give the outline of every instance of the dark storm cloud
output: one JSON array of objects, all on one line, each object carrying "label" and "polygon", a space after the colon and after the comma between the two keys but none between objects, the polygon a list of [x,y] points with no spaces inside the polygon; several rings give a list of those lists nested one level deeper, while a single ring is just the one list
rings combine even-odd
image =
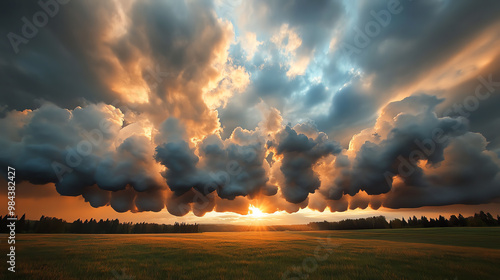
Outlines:
[{"label": "dark storm cloud", "polygon": [[[133,59],[135,51],[141,51],[150,55],[162,66],[161,70],[169,73],[164,82],[167,83],[181,77],[186,81],[202,78],[206,70],[205,66],[212,62],[214,46],[221,43],[226,35],[223,28],[218,25],[217,18],[210,12],[213,8],[211,1],[188,3],[184,1],[137,1],[131,8],[131,18],[132,24],[125,35],[118,40],[113,46],[114,51],[125,59],[125,65],[128,61],[127,58]],[[160,91],[156,93],[161,95]]]},{"label": "dark storm cloud", "polygon": [[[264,160],[264,144],[260,141],[254,141],[252,136],[242,132],[224,142],[216,135],[207,136],[198,147],[199,156],[195,155],[195,149],[189,147],[188,143],[184,141],[161,144],[156,149],[155,159],[167,168],[163,174],[170,189],[179,197],[193,189],[202,194],[207,195],[215,190],[219,197],[231,200],[238,196],[254,196],[262,191],[266,195],[274,195],[277,187],[267,184],[268,178],[263,164],[268,162]],[[230,141],[244,142],[244,144],[234,143]]]},{"label": "dark storm cloud", "polygon": [[255,196],[262,188],[267,192],[272,189],[277,187],[267,185],[268,178],[263,165],[265,161],[264,156],[265,150],[262,142],[251,143],[243,145],[231,143],[225,147],[222,141],[217,136],[207,137],[200,147],[200,154],[204,159],[204,170],[209,173],[213,177],[219,176],[220,171],[225,172],[225,178],[219,178],[217,192],[219,197],[229,199],[233,199],[237,196]]},{"label": "dark storm cloud", "polygon": [[[451,135],[460,135],[466,132],[465,126],[461,120],[446,118],[438,119],[434,113],[435,108],[441,101],[432,96],[421,95],[408,97],[401,101],[389,104],[384,110],[387,118],[394,118],[394,126],[390,128],[387,138],[377,143],[366,141],[357,152],[350,175],[348,189],[344,189],[344,192],[354,196],[359,190],[364,190],[370,195],[374,195],[388,192],[391,188],[393,176],[406,172],[408,167],[400,164],[415,162],[419,160],[428,160],[428,164],[437,164],[443,160],[443,150],[447,146],[448,141],[434,143],[434,151],[427,155],[418,150],[419,146],[424,146],[425,141],[434,138],[434,132],[439,131],[445,139]],[[415,164],[410,165],[414,170],[409,177],[403,177],[407,181],[418,180],[423,171]],[[410,113],[410,105],[418,113],[414,115]],[[346,179],[340,179],[340,183]]]},{"label": "dark storm cloud", "polygon": [[500,124],[500,117],[497,109],[500,105],[500,68],[500,54],[489,62],[489,64],[475,79],[467,80],[448,90],[445,94],[449,94],[455,92],[456,97],[450,100],[437,114],[445,114],[453,116],[462,116],[467,118],[470,122],[471,131],[478,132],[482,134],[488,141],[488,149],[492,150],[500,148],[500,134],[497,128]]},{"label": "dark storm cloud", "polygon": [[161,145],[156,148],[155,159],[169,169],[161,175],[166,178],[169,188],[178,195],[182,195],[194,187],[199,189],[203,189],[203,179],[197,170],[196,165],[199,159],[194,153],[186,141],[182,141],[178,142],[172,142]]},{"label": "dark storm cloud", "polygon": [[310,108],[318,104],[320,104],[324,102],[327,97],[327,90],[324,84],[320,83],[321,84],[314,85],[309,88],[306,94],[306,98],[305,105],[309,108]]},{"label": "dark storm cloud", "polygon": [[271,2],[262,0],[258,1],[255,1],[251,4],[256,13],[262,10],[264,11],[262,19],[265,22],[257,21],[253,24],[263,24],[264,26],[273,25],[280,25],[284,23],[288,23],[292,25],[301,27],[306,26],[314,26],[320,24],[327,26],[329,26],[336,21],[338,16],[340,16],[343,9],[339,1],[321,0],[310,3],[292,0],[293,1],[280,0]]},{"label": "dark storm cloud", "polygon": [[285,177],[286,182],[281,190],[286,200],[293,203],[299,203],[305,200],[310,193],[314,193],[320,186],[320,181],[317,174],[312,169],[319,159],[326,156],[339,153],[341,149],[337,143],[330,142],[324,133],[319,134],[315,139],[309,138],[303,134],[299,134],[293,129],[286,125],[286,128],[277,135],[277,155],[283,155],[281,170]]},{"label": "dark storm cloud", "polygon": [[111,192],[109,191],[103,190],[96,185],[95,185],[87,187],[83,190],[82,196],[85,200],[87,202],[93,207],[97,208],[98,207],[106,206],[109,202],[111,198]]},{"label": "dark storm cloud", "polygon": [[[343,193],[353,196],[361,190],[370,195],[387,194],[382,205],[389,208],[396,208],[444,205],[460,203],[486,203],[500,194],[499,184],[500,174],[499,159],[495,153],[486,150],[486,141],[482,135],[467,131],[467,121],[462,117],[454,118],[446,117],[438,118],[435,113],[435,107],[442,101],[432,96],[421,95],[408,97],[401,101],[390,103],[384,110],[377,123],[377,127],[384,136],[372,135],[359,149],[351,163],[345,158],[338,157],[336,169],[341,170],[341,176],[335,179],[335,186],[323,193],[331,199],[339,200]],[[419,165],[419,161],[426,161],[426,166]]]},{"label": "dark storm cloud", "polygon": [[[112,103],[112,91],[102,82],[97,66],[102,67],[108,71],[112,70],[110,63],[104,59],[99,52],[100,36],[115,15],[114,4],[110,2],[94,5],[90,2],[72,1],[67,4],[62,5],[55,1],[39,1],[55,4],[48,7],[54,12],[54,17],[48,17],[48,23],[42,27],[33,26],[33,17],[36,13],[45,10],[35,1],[1,1],[0,6],[0,32],[3,38],[0,47],[2,62],[0,66],[0,83],[7,94],[0,94],[0,103],[7,105],[11,109],[38,108],[41,104],[41,100],[48,101],[63,107],[72,108],[85,103],[85,100],[92,102],[102,101]],[[27,38],[32,36],[27,43],[15,47],[20,50],[17,55],[8,37],[9,32]]]},{"label": "dark storm cloud", "polygon": [[329,41],[330,35],[339,19],[342,18],[344,8],[340,1],[323,0],[310,2],[300,1],[288,1],[284,0],[276,1],[267,1],[261,0],[244,3],[242,21],[248,21],[249,30],[258,30],[264,33],[278,29],[284,24],[288,24],[292,28],[297,30],[302,40],[302,44],[299,50],[299,55],[310,55],[316,48]]},{"label": "dark storm cloud", "polygon": [[411,208],[425,206],[437,206],[455,204],[478,204],[491,202],[493,198],[500,196],[500,170],[498,156],[486,150],[486,140],[479,134],[469,132],[456,138],[447,151],[447,158],[448,162],[443,163],[436,171],[424,176],[425,183],[420,185],[398,184],[394,186],[394,190],[388,193],[383,203],[384,207],[397,208]]},{"label": "dark storm cloud", "polygon": [[[101,101],[116,106],[116,99],[132,97],[137,93],[133,83],[139,81],[147,83],[153,93],[151,102],[134,108],[154,114],[148,120],[157,124],[163,119],[156,120],[155,111],[166,117],[165,113],[183,113],[183,123],[198,123],[200,133],[216,128],[215,113],[209,112],[202,97],[202,86],[219,74],[212,66],[223,53],[232,33],[229,26],[221,24],[212,11],[212,3],[208,1],[193,3],[173,1],[108,2],[104,3],[73,1],[65,5],[51,6],[55,15],[28,43],[19,45],[19,53],[15,54],[8,40],[2,41],[0,70],[3,74],[0,81],[4,86],[0,101],[2,113],[7,112],[1,123],[7,133],[2,136],[1,166],[14,165],[21,175],[17,178],[36,184],[55,183],[57,191],[63,195],[83,195],[94,207],[110,204],[116,211],[158,211],[164,207],[164,199],[159,193],[165,186],[158,181],[157,171],[149,165],[154,161],[150,141],[143,136],[132,135],[117,143],[113,142],[142,124],[133,124],[134,128],[126,127],[120,111],[113,106],[87,104]],[[30,17],[44,8],[35,2],[3,1],[2,6],[2,33],[14,32],[22,35],[23,17]],[[88,134],[101,128],[101,120],[116,121],[112,133],[100,132],[99,143],[90,145],[91,151],[81,157],[83,144],[90,141]],[[166,123],[158,131],[170,141],[184,138],[184,134],[174,129],[177,124]],[[161,80],[151,80],[149,69],[161,70]],[[32,112],[18,113],[11,109],[39,108]],[[139,117],[131,113],[131,121],[148,118],[144,114]],[[125,81],[122,88],[114,89],[115,84]],[[78,105],[85,105],[72,110],[65,110]],[[58,106],[47,104],[49,100]],[[133,92],[118,92],[124,89]],[[68,166],[70,160],[76,161]],[[144,60],[148,65],[141,65]]]},{"label": "dark storm cloud", "polygon": [[254,82],[254,86],[253,90],[258,96],[269,102],[271,106],[275,106],[280,107],[280,100],[288,98],[299,85],[299,79],[290,80],[286,75],[286,71],[279,65],[279,61],[274,61],[274,64],[268,66],[264,66],[256,75]]},{"label": "dark storm cloud", "polygon": [[349,85],[345,86],[334,94],[332,98],[328,114],[326,116],[318,118],[317,122],[320,130],[328,132],[339,130],[346,127],[358,124],[360,121],[368,119],[375,114],[376,107],[372,105],[374,97],[366,92],[358,85],[359,79],[354,78]]},{"label": "dark storm cloud", "polygon": [[[55,183],[56,189],[61,195],[72,196],[82,195],[94,206],[101,206],[109,201],[109,191],[119,192],[111,197],[111,204],[118,203],[117,209],[123,209],[121,190],[129,189],[127,197],[135,198],[135,192],[144,192],[141,198],[164,188],[157,176],[149,171],[149,165],[152,160],[152,152],[148,150],[149,140],[142,136],[132,135],[115,148],[113,144],[120,130],[123,121],[121,111],[103,103],[69,111],[50,104],[45,104],[37,110],[23,112],[11,111],[0,122],[0,128],[10,133],[1,135],[0,162],[1,167],[15,166],[17,173],[16,180],[39,184]],[[158,209],[157,204],[141,203],[140,210],[151,210]],[[108,120],[104,127],[102,121]],[[122,211],[136,209],[132,207]],[[96,190],[96,185],[101,190]]]}]

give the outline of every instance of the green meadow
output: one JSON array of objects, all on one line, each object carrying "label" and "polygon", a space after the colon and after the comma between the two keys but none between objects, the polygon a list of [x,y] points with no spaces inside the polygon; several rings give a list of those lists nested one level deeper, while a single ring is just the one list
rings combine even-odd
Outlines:
[{"label": "green meadow", "polygon": [[16,273],[7,272],[6,257],[8,246],[3,235],[0,247],[3,257],[0,279],[114,279],[118,280],[147,279],[444,279],[500,279],[500,228],[419,228],[415,229],[364,230],[350,231],[293,231],[213,232],[189,234],[93,235],[61,234],[18,234],[16,238]]}]

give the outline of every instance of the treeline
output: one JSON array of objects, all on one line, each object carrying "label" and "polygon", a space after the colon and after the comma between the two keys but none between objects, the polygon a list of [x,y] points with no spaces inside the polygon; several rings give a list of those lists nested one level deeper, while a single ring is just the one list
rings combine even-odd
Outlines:
[{"label": "treeline", "polygon": [[[79,219],[71,223],[69,223],[64,220],[52,217],[42,216],[39,221],[26,220],[24,214],[16,223],[16,233],[71,233],[94,234],[130,234],[153,233],[197,233],[199,225],[197,224],[176,223],[173,225],[150,223],[120,223],[118,219],[112,220],[102,220],[97,221],[93,219],[83,221]],[[0,233],[8,233],[7,225],[12,221],[7,221],[8,215],[4,216],[0,216]]]},{"label": "treeline", "polygon": [[489,213],[485,213],[482,211],[466,218],[462,215],[451,215],[449,219],[447,219],[441,215],[436,219],[423,216],[420,219],[414,216],[409,218],[407,222],[404,218],[400,219],[394,219],[388,222],[384,216],[377,216],[366,218],[341,220],[337,222],[313,222],[308,224],[312,229],[319,230],[342,230],[365,229],[407,228],[434,227],[477,227],[500,226],[500,216],[494,217]]}]

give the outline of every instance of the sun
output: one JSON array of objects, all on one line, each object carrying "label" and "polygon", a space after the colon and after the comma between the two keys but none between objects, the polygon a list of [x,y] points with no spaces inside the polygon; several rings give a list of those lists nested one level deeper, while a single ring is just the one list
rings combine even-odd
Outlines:
[{"label": "sun", "polygon": [[261,212],[263,211],[257,207],[253,205],[250,205],[248,215],[251,217],[256,218],[260,218],[265,216],[265,213]]}]

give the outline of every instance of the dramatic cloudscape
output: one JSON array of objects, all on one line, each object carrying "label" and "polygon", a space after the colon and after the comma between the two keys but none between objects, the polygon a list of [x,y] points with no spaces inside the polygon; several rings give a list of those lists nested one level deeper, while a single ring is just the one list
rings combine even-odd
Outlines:
[{"label": "dramatic cloudscape", "polygon": [[450,212],[499,211],[500,199],[500,12],[500,1],[324,1],[238,1],[224,0],[202,1],[86,1],[68,0],[10,1],[0,2],[0,27],[3,38],[0,44],[0,165],[5,179],[8,165],[16,168],[17,199],[24,212],[34,219],[43,213],[68,219],[118,217],[130,220],[176,221],[182,219],[204,223],[245,222],[254,217],[270,223],[299,223],[340,217],[380,214],[399,216],[420,211],[442,214]]}]

